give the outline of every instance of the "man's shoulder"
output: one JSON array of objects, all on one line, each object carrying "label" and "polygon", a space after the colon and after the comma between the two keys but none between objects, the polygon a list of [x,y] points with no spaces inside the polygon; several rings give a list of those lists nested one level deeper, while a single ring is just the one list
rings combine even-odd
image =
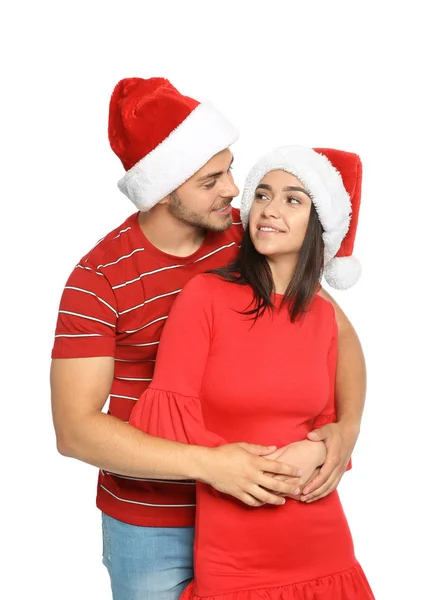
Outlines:
[{"label": "man's shoulder", "polygon": [[127,218],[123,223],[111,231],[98,241],[81,259],[80,264],[87,264],[98,270],[103,268],[108,265],[112,265],[131,252],[139,252],[140,248],[135,236],[134,231],[136,227],[138,213],[134,213]]}]

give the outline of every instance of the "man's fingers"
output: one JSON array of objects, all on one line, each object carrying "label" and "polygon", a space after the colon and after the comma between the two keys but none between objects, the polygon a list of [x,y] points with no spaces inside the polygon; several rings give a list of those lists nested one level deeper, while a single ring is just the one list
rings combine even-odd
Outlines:
[{"label": "man's fingers", "polygon": [[284,462],[262,458],[258,466],[261,470],[270,473],[277,475],[284,475],[294,477],[299,477],[302,475],[302,471],[295,466],[283,463]]},{"label": "man's fingers", "polygon": [[250,494],[246,493],[245,492],[241,498],[238,498],[245,504],[252,507],[260,507],[264,505],[266,503],[259,500]]},{"label": "man's fingers", "polygon": [[237,444],[247,451],[254,455],[263,456],[271,454],[278,448],[275,446],[266,446],[255,444],[251,444],[244,442]]},{"label": "man's fingers", "polygon": [[319,474],[311,483],[307,484],[303,490],[303,495],[306,495],[316,491],[326,483],[329,479],[333,473],[335,468],[336,468],[336,464],[332,463],[332,464],[327,461],[322,467]]},{"label": "man's fingers", "polygon": [[312,503],[325,497],[331,493],[333,491],[334,491],[336,486],[334,485],[335,486],[330,486],[330,487],[325,489],[323,492],[310,498],[303,500],[306,503]]},{"label": "man's fingers", "polygon": [[329,433],[327,426],[323,426],[322,428],[316,429],[312,431],[307,434],[307,438],[311,440],[312,441],[322,441],[326,439],[328,437]]},{"label": "man's fingers", "polygon": [[341,478],[341,476],[334,473],[323,486],[319,487],[315,492],[307,495],[302,495],[301,500],[307,503],[313,502],[322,498],[326,496],[330,493],[335,490]]},{"label": "man's fingers", "polygon": [[296,495],[288,494],[287,495],[283,497],[288,498],[298,501],[301,501],[301,496],[300,494]]},{"label": "man's fingers", "polygon": [[280,495],[287,495],[289,494],[296,495],[300,494],[299,480],[296,478],[290,478],[289,480],[281,481],[273,477],[262,475],[262,477],[258,482],[260,487],[264,488],[270,492],[273,492]]},{"label": "man's fingers", "polygon": [[285,475],[272,475],[273,478],[279,481],[286,481],[286,479],[287,479]]},{"label": "man's fingers", "polygon": [[264,504],[279,505],[283,505],[285,502],[284,498],[281,496],[271,492],[272,491],[260,485],[256,485],[250,489],[249,493],[259,501]]},{"label": "man's fingers", "polygon": [[319,475],[317,475],[315,479],[305,486],[303,490],[303,495],[311,494],[311,493],[315,492],[325,484],[328,479],[329,475],[322,474],[320,471]]}]

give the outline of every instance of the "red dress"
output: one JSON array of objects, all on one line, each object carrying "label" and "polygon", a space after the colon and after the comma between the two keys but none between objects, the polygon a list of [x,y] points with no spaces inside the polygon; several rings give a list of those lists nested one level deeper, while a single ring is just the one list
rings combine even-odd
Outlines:
[{"label": "red dress", "polygon": [[[192,444],[216,446],[229,442],[246,441],[252,443],[281,446],[304,439],[313,428],[335,420],[334,393],[337,352],[337,331],[333,306],[317,294],[303,320],[291,324],[286,308],[265,313],[254,325],[250,318],[239,313],[249,306],[253,296],[250,287],[226,282],[213,275],[199,275],[190,281],[174,303],[162,335],[153,381],[138,401],[132,413],[130,423],[153,435]],[[355,557],[352,539],[337,491],[309,505],[289,498],[283,506],[251,508],[203,483],[198,483],[194,558],[195,578],[182,595],[183,600],[372,600],[373,595],[365,576]],[[276,295],[275,302],[279,307],[281,297]]]}]

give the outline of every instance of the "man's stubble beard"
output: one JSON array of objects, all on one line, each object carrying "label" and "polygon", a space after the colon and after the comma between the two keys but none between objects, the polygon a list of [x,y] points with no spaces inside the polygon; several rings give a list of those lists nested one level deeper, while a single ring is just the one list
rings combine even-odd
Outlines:
[{"label": "man's stubble beard", "polygon": [[172,192],[169,196],[170,200],[168,204],[168,209],[171,214],[180,221],[189,225],[206,230],[217,232],[222,232],[227,230],[232,224],[232,218],[230,214],[224,221],[218,224],[211,221],[209,215],[203,215],[194,212],[187,208],[181,200],[176,192]]}]

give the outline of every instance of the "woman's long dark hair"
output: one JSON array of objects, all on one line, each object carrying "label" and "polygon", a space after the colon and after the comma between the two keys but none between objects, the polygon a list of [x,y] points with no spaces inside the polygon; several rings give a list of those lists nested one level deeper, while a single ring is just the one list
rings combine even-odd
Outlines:
[{"label": "woman's long dark hair", "polygon": [[[304,240],[298,256],[298,261],[291,280],[284,294],[281,305],[287,304],[291,321],[293,322],[307,310],[318,288],[324,264],[324,244],[322,236],[323,230],[313,203],[312,202],[309,220]],[[225,280],[242,285],[250,285],[253,290],[254,298],[252,302],[253,307],[242,312],[244,314],[254,316],[255,320],[268,309],[273,310],[274,306],[271,295],[276,291],[271,271],[264,255],[258,253],[253,244],[247,227],[244,234],[238,258],[226,267],[210,271]]]}]

